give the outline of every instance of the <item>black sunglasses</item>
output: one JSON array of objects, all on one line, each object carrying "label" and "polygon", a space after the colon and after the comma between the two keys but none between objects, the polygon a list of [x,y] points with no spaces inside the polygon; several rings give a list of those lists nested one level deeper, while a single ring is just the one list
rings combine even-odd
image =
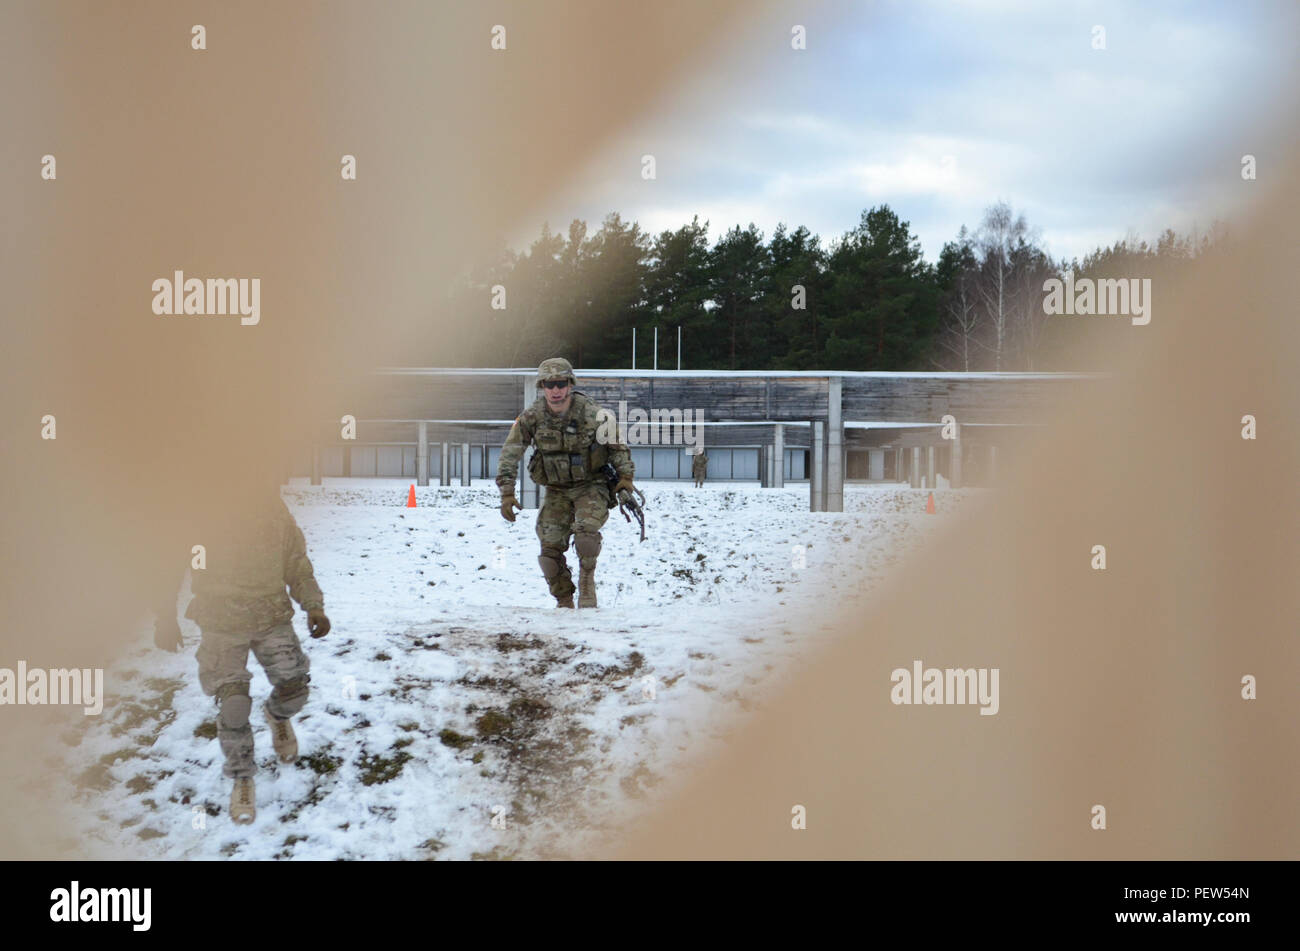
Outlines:
[{"label": "black sunglasses", "polygon": [[568,380],[550,380],[543,382],[543,386],[547,389],[557,389],[569,386]]}]

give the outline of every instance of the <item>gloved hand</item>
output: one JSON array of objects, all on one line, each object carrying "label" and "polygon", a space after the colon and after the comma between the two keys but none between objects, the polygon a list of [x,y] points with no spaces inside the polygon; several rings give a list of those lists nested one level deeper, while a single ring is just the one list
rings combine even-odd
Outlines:
[{"label": "gloved hand", "polygon": [[183,637],[178,623],[174,615],[170,616],[161,615],[156,618],[154,629],[154,643],[160,649],[176,652],[181,650],[183,646]]},{"label": "gloved hand", "polygon": [[331,630],[331,624],[328,618],[322,609],[311,609],[307,612],[308,626],[311,637],[316,639],[323,638]]},{"label": "gloved hand", "polygon": [[500,510],[503,517],[508,521],[513,523],[515,520],[515,510],[522,511],[522,507],[519,505],[513,492],[503,492],[501,496],[501,501]]},{"label": "gloved hand", "polygon": [[621,475],[614,487],[615,494],[617,495],[625,490],[630,492],[635,490],[631,476],[625,475]]}]

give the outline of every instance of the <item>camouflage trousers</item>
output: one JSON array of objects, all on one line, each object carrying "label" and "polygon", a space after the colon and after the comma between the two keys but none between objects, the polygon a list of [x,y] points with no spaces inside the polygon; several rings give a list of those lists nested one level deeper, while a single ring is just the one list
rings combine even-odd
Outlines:
[{"label": "camouflage trousers", "polygon": [[251,701],[249,686],[253,677],[246,668],[250,648],[273,686],[268,705],[271,715],[284,719],[299,713],[307,700],[310,664],[290,622],[284,622],[264,631],[251,634],[203,630],[197,654],[200,687],[206,695],[215,696],[218,706],[218,737],[225,761],[223,771],[228,778],[250,777],[254,774],[253,737],[250,723]]},{"label": "camouflage trousers", "polygon": [[539,560],[551,594],[561,600],[570,597],[575,590],[565,556],[572,537],[579,556],[580,566],[594,568],[601,548],[601,529],[609,515],[609,493],[604,483],[590,482],[567,488],[546,487],[544,500],[538,515],[536,530],[542,549]]}]

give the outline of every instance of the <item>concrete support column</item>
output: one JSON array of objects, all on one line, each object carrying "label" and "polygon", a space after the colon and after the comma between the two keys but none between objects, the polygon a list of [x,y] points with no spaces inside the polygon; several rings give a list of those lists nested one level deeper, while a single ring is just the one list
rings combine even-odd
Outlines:
[{"label": "concrete support column", "polygon": [[920,446],[913,446],[910,455],[911,457],[909,471],[909,483],[911,488],[921,488],[921,467]]},{"label": "concrete support column", "polygon": [[427,426],[427,422],[421,420],[418,424],[416,472],[418,485],[422,487],[429,486],[429,452]]},{"label": "concrete support column", "polygon": [[[519,492],[518,501],[523,509],[539,509],[539,488],[529,476],[527,466],[532,450],[526,448],[519,465]],[[528,408],[535,401],[536,395],[535,379],[530,375],[523,376],[522,391],[523,408]]]},{"label": "concrete support column", "polygon": [[313,443],[311,451],[312,455],[311,467],[311,485],[317,486],[322,485],[322,475],[321,454],[320,445],[317,443]]},{"label": "concrete support column", "polygon": [[441,461],[440,466],[440,486],[450,486],[450,460],[449,443],[445,441],[440,443],[441,450],[440,457]]},{"label": "concrete support column", "polygon": [[471,457],[470,444],[466,443],[461,443],[461,485],[466,487],[471,485],[472,474],[470,470],[470,461]]},{"label": "concrete support column", "polygon": [[816,512],[824,511],[824,472],[825,468],[824,425],[822,421],[816,420],[811,422],[810,457],[811,470],[809,474],[810,490],[810,512]]},{"label": "concrete support column", "polygon": [[903,448],[897,448],[895,451],[895,481],[900,482],[904,480],[905,476],[905,457]]},{"label": "concrete support column", "polygon": [[846,464],[846,453],[842,412],[842,377],[832,377],[828,382],[828,412],[826,449],[827,455],[825,511],[844,512],[844,480]]},{"label": "concrete support column", "polygon": [[768,444],[764,444],[760,449],[760,487],[769,489],[772,485],[772,447]]},{"label": "concrete support column", "polygon": [[783,424],[777,424],[774,428],[774,442],[773,446],[774,460],[774,477],[772,485],[777,488],[784,488],[784,464],[785,454]]},{"label": "concrete support column", "polygon": [[989,445],[989,452],[988,475],[986,482],[991,486],[996,482],[997,474],[997,449],[996,445]]},{"label": "concrete support column", "polygon": [[951,449],[950,488],[959,488],[962,484],[962,455],[961,426],[959,422],[954,428],[954,436]]},{"label": "concrete support column", "polygon": [[936,485],[936,456],[937,454],[935,446],[931,445],[926,449],[927,457],[927,487],[933,489]]}]

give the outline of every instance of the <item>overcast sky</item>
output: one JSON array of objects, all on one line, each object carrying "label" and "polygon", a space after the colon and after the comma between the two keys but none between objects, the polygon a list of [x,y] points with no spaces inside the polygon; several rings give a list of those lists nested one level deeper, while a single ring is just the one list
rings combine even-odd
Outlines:
[{"label": "overcast sky", "polygon": [[[664,99],[659,110],[634,122],[575,175],[572,185],[534,213],[510,242],[520,251],[539,233],[543,219],[562,231],[573,217],[586,219],[593,233],[606,213],[616,210],[652,233],[686,224],[696,214],[710,222],[710,244],[730,226],[754,223],[768,236],[779,221],[805,225],[828,242],[854,226],[865,208],[886,202],[911,224],[931,262],[963,224],[975,227],[985,207],[1002,198],[1024,214],[1053,258],[1080,256],[1131,231],[1149,239],[1167,226],[1184,231],[1230,215],[1261,191],[1240,178],[1241,155],[1256,154],[1263,183],[1281,147],[1271,136],[1278,110],[1295,108],[1298,2],[1013,2],[1009,0],[920,0],[912,2],[775,3],[716,44],[714,57]],[[807,27],[807,50],[790,49],[790,29],[796,22]],[[642,181],[639,160],[647,152],[657,159],[657,180]],[[1093,50],[1093,26],[1105,27],[1105,50]]]}]

